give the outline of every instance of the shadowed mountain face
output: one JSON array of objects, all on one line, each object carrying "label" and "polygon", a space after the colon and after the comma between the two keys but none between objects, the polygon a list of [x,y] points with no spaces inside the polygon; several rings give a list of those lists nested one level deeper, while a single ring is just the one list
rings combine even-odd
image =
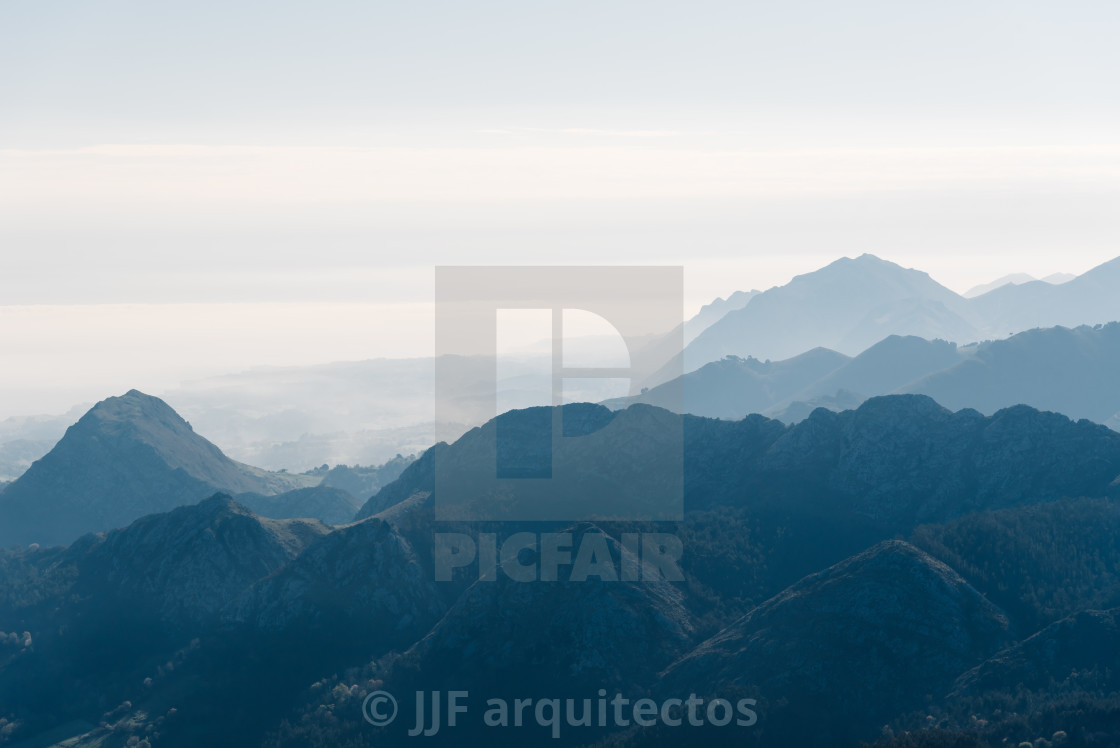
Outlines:
[{"label": "shadowed mountain face", "polygon": [[[87,535],[68,548],[26,552],[1,566],[6,584],[0,588],[0,630],[34,631],[34,650],[8,663],[0,663],[0,703],[15,706],[51,702],[59,683],[74,684],[73,697],[48,709],[39,729],[58,726],[76,718],[88,720],[101,703],[100,712],[143,693],[145,678],[165,678],[199,644],[194,639],[217,623],[219,611],[259,579],[281,570],[306,547],[329,530],[316,521],[280,521],[258,518],[226,496],[216,496],[200,503],[140,519],[128,527],[102,535]],[[90,686],[98,695],[93,698],[81,694]]]},{"label": "shadowed mountain face", "polygon": [[317,631],[324,636],[337,638],[340,646],[348,637],[368,654],[411,643],[440,619],[447,604],[434,583],[430,560],[419,556],[396,528],[378,519],[371,519],[337,530],[313,544],[281,572],[262,579],[226,609],[224,614],[226,621],[265,632],[300,631],[306,633]]},{"label": "shadowed mountain face", "polygon": [[137,620],[157,620],[173,629],[215,617],[218,611],[257,580],[281,569],[309,544],[330,530],[315,520],[273,520],[256,516],[227,496],[218,495],[194,505],[181,507],[168,513],[145,516],[127,527],[104,534],[85,536],[48,562],[40,571],[68,586],[70,604],[82,606],[85,599],[98,598],[104,608],[110,599]]},{"label": "shadowed mountain face", "polygon": [[200,436],[163,401],[135,391],[100,402],[67,431],[55,448],[0,494],[0,543],[66,544],[84,533],[121,527],[142,516],[196,502],[216,492],[276,494],[309,485],[314,479],[265,472],[230,460],[218,448]]},{"label": "shadowed mountain face", "polygon": [[659,687],[669,694],[702,688],[708,696],[732,691],[735,686],[755,687],[768,705],[766,719],[795,738],[794,744],[836,745],[855,739],[899,711],[920,705],[925,694],[940,695],[958,674],[997,650],[1010,638],[1007,618],[950,568],[902,541],[888,541],[798,582],[694,650],[667,670]]},{"label": "shadowed mountain face", "polygon": [[[474,582],[461,596],[430,634],[398,657],[382,663],[387,684],[406,690],[413,687],[479,690],[497,695],[515,687],[524,692],[554,695],[593,693],[599,688],[615,689],[652,681],[657,672],[687,650],[694,628],[681,588],[660,580],[633,586],[593,577],[577,582],[569,579],[570,567],[561,567],[555,583],[531,584],[515,581],[503,574]],[[591,524],[568,528],[573,548],[597,542],[615,568],[637,569],[638,558]]]},{"label": "shadowed mountain face", "polygon": [[1004,689],[1012,684],[1034,690],[1043,690],[1096,671],[1096,675],[1107,679],[1106,686],[1114,690],[1120,686],[1120,608],[1106,611],[1083,611],[1054,623],[1034,635],[994,656],[961,676],[954,685],[954,696],[973,695],[996,689]]},{"label": "shadowed mountain face", "polygon": [[1009,614],[1021,631],[1035,631],[1080,610],[1120,607],[1120,503],[1114,499],[1092,498],[1072,498],[996,511],[972,514],[944,524],[917,527],[910,539],[912,543],[959,571],[972,585]]},{"label": "shadowed mountain face", "polygon": [[[968,512],[1075,495],[1109,495],[1117,492],[1114,482],[1120,474],[1120,435],[1104,427],[1020,406],[986,417],[974,411],[950,412],[923,395],[875,397],[856,410],[838,414],[819,409],[806,421],[791,427],[755,415],[736,423],[674,415],[644,405],[616,413],[586,405],[564,407],[588,412],[613,427],[610,440],[601,438],[606,429],[572,441],[585,443],[557,453],[556,460],[577,459],[584,474],[596,477],[581,500],[593,507],[600,491],[641,493],[628,479],[657,458],[658,431],[678,418],[684,434],[684,497],[686,511],[728,504],[760,511],[807,516],[858,516],[884,529],[903,530],[921,522],[944,521]],[[359,515],[371,515],[411,496],[433,490],[430,456],[426,455],[370,500]],[[439,447],[431,454],[452,464],[473,464],[480,475],[495,468],[483,445],[495,437],[484,428],[468,434],[452,445]],[[532,411],[513,411],[502,418],[532,423]]]}]

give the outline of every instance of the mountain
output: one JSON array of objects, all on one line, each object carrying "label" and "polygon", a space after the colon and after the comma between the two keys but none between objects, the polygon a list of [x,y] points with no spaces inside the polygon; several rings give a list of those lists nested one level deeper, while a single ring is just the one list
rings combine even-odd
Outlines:
[{"label": "mountain", "polygon": [[337,646],[358,646],[365,654],[385,652],[392,646],[409,645],[436,623],[444,613],[446,603],[433,581],[431,562],[420,558],[406,539],[391,525],[379,519],[371,519],[337,530],[309,546],[283,570],[269,576],[264,575],[223,613],[227,621],[260,631],[275,632],[298,630],[305,633],[316,631]]},{"label": "mountain", "polygon": [[[820,346],[853,356],[888,336],[916,336],[930,340],[941,339],[962,345],[989,339],[998,339],[1031,328],[1104,324],[1120,320],[1120,257],[1073,278],[1058,274],[1041,281],[1011,275],[1011,280],[983,293],[959,295],[932,280],[928,275],[866,254],[854,259],[844,257],[817,271],[795,277],[789,283],[758,294],[745,307],[728,312],[686,345],[682,360],[685,373],[727,356],[785,359]],[[672,366],[666,366],[645,384],[652,387],[671,378]]]},{"label": "mountain", "polygon": [[1004,286],[969,301],[973,314],[984,322],[987,337],[1004,337],[1012,333],[1038,327],[1093,325],[1120,320],[1120,296],[1115,292],[1120,286],[1120,257],[1096,267],[1073,279],[1058,285],[1040,281]]},{"label": "mountain", "polygon": [[974,298],[1006,285],[1017,285],[1032,282],[1038,280],[1034,277],[1025,273],[1015,273],[1006,275],[988,283],[978,285],[961,294],[966,298]]},{"label": "mountain", "polygon": [[927,694],[940,695],[960,673],[997,651],[1011,638],[1006,616],[948,567],[903,541],[887,541],[798,582],[704,643],[665,671],[660,689],[666,694],[701,689],[706,697],[732,692],[735,687],[756,689],[762,699],[768,731],[784,732],[791,745],[837,745],[868,737],[890,716],[921,705]]},{"label": "mountain", "polygon": [[268,496],[255,493],[237,494],[237,500],[255,513],[276,519],[288,519],[312,517],[330,525],[339,525],[349,523],[362,503],[348,491],[328,486],[321,485],[312,487],[297,489],[276,495]]},{"label": "mountain", "polygon": [[1087,418],[1099,423],[1116,422],[1120,417],[1120,390],[1115,385],[1120,379],[1120,322],[1092,327],[1034,329],[978,346],[971,356],[952,367],[925,376],[902,387],[900,391],[926,394],[951,409],[969,407],[988,413],[1019,403],[1042,409],[1060,412],[1073,418]]},{"label": "mountain", "polygon": [[377,467],[338,465],[325,471],[322,478],[322,485],[341,489],[356,497],[368,497],[385,485],[397,479],[400,475],[415,459],[415,454],[404,457],[398,454],[393,458]]},{"label": "mountain", "polygon": [[82,601],[97,597],[128,609],[133,619],[156,619],[171,627],[182,627],[215,615],[219,610],[257,580],[280,570],[310,543],[328,532],[328,528],[315,520],[275,520],[258,517],[226,495],[218,494],[197,504],[180,507],[168,513],[145,516],[124,528],[102,534],[85,536],[40,570],[43,574],[56,576],[70,584],[66,598],[81,608]]},{"label": "mountain", "polygon": [[[418,493],[433,492],[435,485],[434,463],[437,458],[457,470],[456,482],[465,489],[458,497],[445,497],[441,509],[447,512],[443,519],[461,518],[484,506],[491,519],[514,518],[520,521],[567,520],[629,516],[663,517],[679,515],[682,475],[680,459],[681,417],[652,406],[637,405],[616,413],[602,406],[576,402],[560,410],[565,438],[558,439],[550,468],[562,481],[521,481],[519,490],[511,492],[494,481],[499,458],[499,443],[506,448],[501,457],[511,471],[539,470],[542,456],[547,457],[541,435],[552,435],[541,428],[546,419],[551,424],[552,408],[541,407],[509,411],[468,432],[449,449],[440,443],[407,468],[399,479],[370,498],[356,517],[373,516]],[[622,444],[627,452],[626,459],[606,464]],[[610,503],[602,499],[610,491]]]},{"label": "mountain", "polygon": [[82,406],[76,406],[63,415],[10,417],[0,421],[0,481],[14,481],[35,461],[50,451],[64,433],[67,427],[72,424],[89,408],[89,404]]},{"label": "mountain", "polygon": [[1059,327],[1028,330],[1006,338],[963,347],[940,340],[929,341],[913,336],[890,336],[849,360],[834,352],[815,350],[785,361],[761,363],[754,359],[729,358],[706,365],[667,384],[651,388],[638,397],[605,401],[609,407],[619,408],[636,401],[667,407],[679,387],[684,412],[712,417],[739,418],[755,411],[791,424],[805,419],[818,406],[837,411],[856,407],[868,397],[894,393],[924,394],[953,410],[971,408],[987,414],[1018,404],[1059,412],[1076,419],[1084,418],[1120,429],[1120,391],[1113,384],[1120,379],[1120,323],[1072,328]]},{"label": "mountain", "polygon": [[983,692],[1013,684],[1036,690],[1047,688],[1095,669],[1107,670],[1113,690],[1120,686],[1120,608],[1106,611],[1089,610],[1078,613],[1054,623],[1038,633],[1007,649],[962,675],[956,682],[954,692]]},{"label": "mountain", "polygon": [[748,291],[736,291],[726,298],[718,298],[701,308],[699,312],[685,323],[684,336],[685,344],[689,343],[701,333],[728,313],[745,307],[753,297],[757,296],[761,292],[757,290]]},{"label": "mountain", "polygon": [[1114,499],[1069,498],[965,516],[947,523],[921,526],[912,533],[910,542],[957,570],[978,590],[1009,614],[1022,631],[1035,631],[1080,610],[1120,607],[1120,503]]},{"label": "mountain", "polygon": [[790,283],[758,294],[745,308],[730,312],[691,342],[684,351],[684,368],[686,372],[729,355],[784,359],[817,347],[826,347],[852,356],[892,334],[965,342],[983,337],[972,321],[968,301],[932,280],[926,273],[905,268],[866,254],[854,259],[842,258],[820,270],[794,278]]},{"label": "mountain", "polygon": [[[564,565],[555,581],[531,583],[512,580],[503,574],[476,581],[465,589],[438,623],[411,647],[375,660],[340,681],[343,685],[308,701],[273,744],[280,746],[302,746],[314,741],[335,744],[364,743],[401,745],[409,743],[404,731],[416,722],[415,700],[400,701],[401,717],[389,728],[371,733],[366,723],[347,719],[366,693],[378,688],[395,694],[424,690],[459,690],[475,698],[474,707],[481,710],[484,700],[538,698],[583,700],[605,689],[612,695],[619,691],[633,698],[649,693],[658,673],[693,645],[694,622],[684,603],[685,592],[676,585],[662,580],[627,584],[594,576],[582,581],[573,580]],[[485,728],[477,717],[455,729],[455,744],[526,745],[549,739],[549,731],[527,720],[523,730],[501,731]],[[596,541],[615,568],[637,569],[640,561],[614,538],[590,523],[564,528],[571,534],[573,547]],[[591,732],[580,730],[582,741]]]},{"label": "mountain", "polygon": [[613,409],[622,409],[636,402],[707,417],[737,419],[751,413],[759,413],[795,395],[814,383],[820,381],[850,361],[848,357],[825,348],[818,348],[784,361],[774,362],[731,356],[708,364],[675,380],[649,389],[638,396],[605,401],[604,405]]},{"label": "mountain", "polygon": [[966,298],[974,298],[1007,285],[1020,285],[1032,282],[1039,281],[1053,285],[1059,285],[1074,279],[1077,275],[1066,273],[1054,273],[1043,278],[1039,279],[1024,273],[1016,273],[1004,276],[994,281],[976,286],[961,294]]},{"label": "mountain", "polygon": [[[609,494],[613,507],[638,501],[666,474],[664,465],[656,465],[669,435],[683,432],[685,511],[724,505],[803,516],[857,516],[893,531],[925,522],[944,521],[968,512],[1038,502],[1067,495],[1104,496],[1120,493],[1120,435],[1105,427],[1018,405],[987,417],[971,409],[953,413],[923,395],[873,397],[855,410],[840,413],[818,410],[802,423],[789,427],[757,415],[735,422],[676,415],[643,404],[613,413],[600,406],[564,405],[564,417],[600,426],[584,438],[566,440],[553,456],[556,471],[579,467],[581,489],[571,511],[593,512]],[[496,422],[503,419],[513,429],[531,429],[539,415],[530,410],[510,412],[454,442],[432,450],[369,501],[359,516],[379,512],[416,494],[433,492],[431,454],[452,464],[472,465],[480,477],[492,472]],[[548,497],[532,481],[501,497],[504,503]],[[479,493],[475,501],[492,501],[493,497]]]},{"label": "mountain", "polygon": [[818,407],[837,412],[857,409],[867,398],[860,394],[846,390],[839,390],[833,395],[820,395],[811,397],[806,400],[795,399],[784,407],[777,405],[765,411],[768,416],[787,424],[796,424],[807,419]]},{"label": "mountain", "polygon": [[[257,580],[280,570],[328,529],[316,521],[276,521],[256,517],[226,496],[219,496],[163,514],[145,517],[126,527],[106,534],[87,535],[68,548],[33,550],[0,559],[5,584],[0,587],[0,631],[27,631],[31,646],[7,663],[0,652],[0,704],[20,712],[48,702],[55,704],[39,717],[15,722],[25,736],[65,725],[69,731],[53,742],[94,729],[97,715],[149,694],[155,681],[167,680],[202,651],[199,634],[218,623],[220,610]],[[73,684],[72,697],[57,702],[58,683]],[[191,686],[189,671],[179,671],[181,683]],[[207,690],[218,687],[222,679],[210,677]],[[85,687],[92,687],[97,694],[83,695]],[[164,705],[151,720],[168,711]],[[126,733],[114,744],[125,745]]]},{"label": "mountain", "polygon": [[196,502],[217,492],[275,494],[314,484],[318,479],[267,472],[232,461],[211,443],[193,432],[191,426],[161,400],[133,390],[122,396],[102,400],[69,429],[55,447],[0,494],[0,543],[66,544],[82,534],[124,526],[144,515]]},{"label": "mountain", "polygon": [[[647,682],[688,648],[693,626],[680,589],[662,579],[632,586],[594,576],[578,582],[570,578],[571,566],[560,566],[556,582],[530,583],[515,581],[501,572],[491,579],[476,579],[426,637],[400,655],[381,664],[387,684],[409,686],[427,683],[429,687],[463,687],[500,695],[516,678],[522,690],[552,695],[593,693],[598,688],[619,688],[631,683]],[[573,548],[598,540],[614,567],[638,568],[638,557],[591,523],[566,528]],[[539,679],[525,678],[525,653],[531,653]]]},{"label": "mountain", "polygon": [[[794,395],[793,400],[832,395],[843,390],[862,394],[867,397],[891,393],[921,377],[946,369],[963,361],[968,355],[952,343],[941,340],[926,340],[920,337],[892,335],[875,344],[832,372],[808,385]],[[781,408],[786,403],[778,403]]]},{"label": "mountain", "polygon": [[953,344],[940,340],[928,341],[918,337],[891,335],[853,358],[827,349],[819,348],[783,361],[773,362],[732,356],[705,365],[665,384],[650,388],[639,396],[603,401],[608,408],[619,409],[633,403],[644,403],[701,416],[734,419],[753,413],[763,413],[788,423],[803,420],[817,406],[835,410],[856,407],[868,397],[890,393],[926,375],[943,370],[966,359],[969,353]]},{"label": "mountain", "polygon": [[[734,421],[675,415],[644,404],[618,412],[587,404],[563,406],[562,421],[580,435],[556,454],[557,466],[579,466],[581,501],[594,509],[619,490],[641,496],[660,440],[683,439],[685,517],[676,522],[436,522],[434,467],[442,460],[461,460],[485,472],[485,444],[500,426],[517,441],[547,410],[515,411],[425,453],[367,502],[368,519],[329,530],[316,521],[264,520],[222,496],[138,520],[122,530],[84,536],[67,548],[0,549],[0,716],[11,740],[113,746],[157,741],[166,748],[199,744],[320,746],[404,744],[415,690],[469,689],[475,719],[491,696],[595,700],[599,687],[627,698],[757,698],[758,726],[734,733],[671,727],[612,731],[566,729],[555,742],[545,730],[447,730],[443,741],[522,745],[541,739],[559,745],[854,745],[896,729],[914,731],[955,721],[961,709],[990,720],[1017,697],[1016,684],[1001,680],[967,703],[946,696],[964,673],[995,658],[1017,639],[1087,605],[1114,606],[1120,433],[1018,405],[987,417],[973,411],[950,412],[922,395],[871,398],[853,412],[818,411],[794,427],[757,415]],[[582,544],[601,543],[613,567],[636,568],[626,533],[673,532],[683,544],[682,581],[578,581],[562,565],[555,581],[521,582],[464,568],[449,582],[435,582],[436,533],[494,533],[497,547],[515,533],[567,532]],[[365,699],[380,689],[396,694],[403,714],[394,728],[378,732],[362,718]],[[1100,719],[1120,713],[1094,701]],[[517,556],[524,564],[535,558],[528,547]]]}]

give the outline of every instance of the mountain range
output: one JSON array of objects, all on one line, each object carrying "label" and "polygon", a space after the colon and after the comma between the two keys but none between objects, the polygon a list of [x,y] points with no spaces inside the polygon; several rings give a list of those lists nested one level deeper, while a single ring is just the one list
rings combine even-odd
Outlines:
[{"label": "mountain range", "polygon": [[[786,359],[820,346],[853,356],[890,335],[942,339],[964,345],[1039,327],[1092,325],[1120,320],[1120,299],[1113,290],[1120,284],[1120,257],[1061,284],[1039,281],[1004,284],[973,298],[966,298],[937,283],[928,275],[867,254],[854,258],[842,258],[817,271],[796,277],[788,283],[755,295],[744,307],[730,311],[690,342],[682,353],[685,373],[729,355],[767,359]],[[651,387],[671,377],[660,375],[645,383]]]},{"label": "mountain range", "polygon": [[[413,745],[414,692],[466,691],[476,717],[425,741],[433,744],[554,745],[608,748],[696,745],[805,746],[1104,746],[1120,743],[1117,617],[1120,605],[1120,437],[1119,415],[1120,323],[1108,323],[1111,262],[1067,283],[1015,282],[966,300],[923,275],[868,256],[837,263],[776,290],[731,296],[697,315],[692,345],[742,339],[768,345],[815,343],[783,357],[732,351],[634,399],[507,411],[411,458],[398,455],[376,469],[324,464],[300,474],[264,471],[229,458],[162,400],[135,391],[97,403],[0,495],[0,560],[0,745],[82,748],[225,745],[293,747]],[[687,720],[686,697],[752,704],[751,726],[636,724],[488,729],[477,720],[486,698],[593,701],[598,694],[679,705],[663,713]],[[501,551],[502,569],[484,573],[482,563],[437,573],[444,532]],[[569,564],[546,576],[544,535],[597,550],[595,572],[577,577]],[[534,478],[497,484],[486,478],[501,470],[538,477],[541,433],[561,440],[550,453],[550,474],[573,477],[563,490]],[[365,701],[379,691],[397,695],[402,717],[387,727],[371,726]],[[676,522],[623,520],[675,495],[682,499]],[[680,543],[679,575],[666,575],[647,559]],[[1055,321],[961,343],[1034,313]],[[671,388],[683,390],[686,415],[665,410]],[[460,485],[436,481],[440,465],[458,467]],[[533,570],[531,583],[511,578],[506,561]],[[233,408],[244,380],[223,394]],[[665,459],[679,444],[681,463]]]},{"label": "mountain range", "polygon": [[670,383],[651,388],[639,396],[604,401],[612,409],[636,403],[675,407],[678,389],[683,393],[683,413],[736,420],[750,413],[762,413],[791,424],[805,419],[817,406],[839,411],[854,408],[869,397],[894,393],[925,394],[952,409],[972,408],[987,414],[1021,403],[1079,418],[1085,418],[1120,430],[1120,394],[1113,384],[1120,378],[1120,322],[1103,325],[1033,329],[1003,339],[967,346],[909,336],[890,336],[852,358],[828,349],[817,349],[783,361],[763,362],[753,358],[730,357],[706,365]]},{"label": "mountain range", "polygon": [[[315,520],[262,519],[228,496],[215,496],[59,547],[0,551],[0,718],[14,739],[78,745],[192,745],[218,734],[226,744],[285,746],[406,744],[407,718],[394,728],[374,729],[362,719],[362,702],[372,692],[443,688],[512,696],[585,697],[601,686],[636,697],[756,698],[759,728],[734,733],[666,728],[565,732],[555,744],[648,746],[689,744],[848,745],[914,729],[915,712],[945,714],[944,729],[975,736],[987,728],[954,720],[958,709],[1002,725],[986,698],[1034,666],[1033,703],[1020,709],[1031,726],[1062,696],[1049,685],[1065,666],[1106,673],[1107,662],[1071,645],[1070,627],[1105,637],[1109,619],[1085,611],[1119,607],[1120,435],[1098,425],[1017,405],[987,417],[970,410],[951,412],[923,395],[876,397],[843,414],[820,410],[793,427],[756,415],[736,422],[677,415],[640,404],[618,414],[594,405],[565,406],[583,426],[584,447],[560,452],[559,460],[578,460],[588,475],[636,475],[662,430],[683,432],[685,516],[680,523],[437,523],[432,466],[439,459],[472,461],[487,427],[430,450],[369,500],[362,520],[333,529]],[[469,533],[566,532],[581,542],[601,542],[615,565],[639,563],[622,539],[629,532],[673,531],[684,544],[683,581],[613,582],[600,579],[528,583],[458,574],[451,582],[435,582],[436,531]],[[106,410],[143,421],[124,428],[166,448],[175,422],[158,405],[132,393]],[[550,738],[546,729],[501,733],[467,726],[434,741],[515,744]],[[1100,715],[1120,715],[1096,683],[1078,685]],[[74,439],[64,449],[84,471],[80,451],[102,454],[98,439]],[[1058,646],[1063,659],[1049,664],[1035,633]],[[540,421],[530,409],[503,415],[519,427]],[[181,465],[202,446],[185,438]]]},{"label": "mountain range", "polygon": [[1019,285],[1030,282],[1039,281],[1055,285],[1067,282],[1077,277],[1076,275],[1067,273],[1055,273],[1039,279],[1025,273],[1013,273],[999,278],[993,281],[975,286],[962,294],[966,298],[974,298],[1006,285]]},{"label": "mountain range", "polygon": [[[1073,326],[1120,321],[1120,308],[1113,292],[1119,270],[1114,260],[1071,280],[1064,276],[1035,281],[1026,276],[1009,276],[991,284],[994,288],[980,295],[958,295],[916,270],[909,270],[868,254],[853,259],[845,258],[767,291],[739,291],[710,303],[684,323],[684,371],[689,372],[729,355],[762,360],[786,360],[821,346],[853,357],[890,336],[946,340],[962,346],[1038,327]],[[433,363],[431,359],[376,359],[298,367],[263,367],[185,383],[160,395],[234,459],[273,470],[305,471],[323,464],[377,464],[427,448],[433,442]],[[74,419],[74,415],[13,419],[0,422],[0,482],[14,479],[51,448]],[[545,378],[551,370],[547,355],[518,359],[518,367]],[[677,375],[669,366],[639,385],[652,388]],[[839,398],[834,391],[816,395],[835,404],[853,406],[858,400]],[[516,389],[520,383],[507,380],[499,388]],[[529,403],[511,400],[507,407],[524,407]],[[460,434],[481,423],[463,423]],[[802,404],[795,414],[808,414]]]}]

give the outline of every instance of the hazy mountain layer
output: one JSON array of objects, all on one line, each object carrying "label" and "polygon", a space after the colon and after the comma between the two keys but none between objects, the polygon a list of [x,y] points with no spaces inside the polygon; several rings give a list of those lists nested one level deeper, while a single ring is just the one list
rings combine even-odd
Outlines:
[{"label": "hazy mountain layer", "polygon": [[853,356],[889,335],[915,336],[932,340],[938,338],[962,344],[997,338],[1038,327],[1093,325],[1120,320],[1120,257],[1063,283],[1034,281],[1006,284],[973,298],[965,298],[940,285],[924,273],[899,266],[868,254],[854,259],[845,258],[757,295],[746,307],[731,311],[688,344],[683,357],[686,373],[728,355],[783,359],[820,346]]}]

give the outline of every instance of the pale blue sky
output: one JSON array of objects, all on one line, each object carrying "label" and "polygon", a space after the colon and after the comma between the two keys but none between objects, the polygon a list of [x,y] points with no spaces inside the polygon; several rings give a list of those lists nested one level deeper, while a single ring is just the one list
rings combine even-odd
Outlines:
[{"label": "pale blue sky", "polygon": [[[91,348],[118,352],[97,363],[96,389],[162,384],[203,358],[215,369],[360,357],[352,335],[369,335],[369,356],[415,354],[431,347],[427,318],[415,311],[431,300],[431,267],[443,263],[684,263],[688,311],[739,288],[768,287],[841,256],[869,252],[924,270],[957,291],[1011,272],[1080,272],[1120,254],[1120,99],[1112,93],[1120,66],[1120,5],[1109,2],[719,2],[190,2],[4,0],[0,5],[0,307],[38,306],[0,331],[0,350],[19,353],[20,367],[0,366],[0,415],[41,405],[18,394],[49,371],[69,387],[75,318],[102,321],[81,334]],[[244,309],[243,333],[269,343],[204,349],[195,303],[378,304],[366,328],[342,323],[337,346],[307,330],[286,346],[276,344],[267,316]],[[127,355],[130,328],[80,304],[183,304],[160,312],[168,340],[158,367]]]}]

